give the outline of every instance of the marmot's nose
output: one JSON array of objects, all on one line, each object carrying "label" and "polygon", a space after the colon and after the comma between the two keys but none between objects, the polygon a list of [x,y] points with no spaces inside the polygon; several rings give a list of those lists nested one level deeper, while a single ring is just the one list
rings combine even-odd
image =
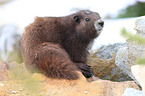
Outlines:
[{"label": "marmot's nose", "polygon": [[101,19],[99,19],[95,21],[94,25],[97,31],[101,31],[103,29],[104,25],[104,21]]},{"label": "marmot's nose", "polygon": [[100,24],[102,28],[104,25],[104,21],[102,20],[98,22],[99,26]]},{"label": "marmot's nose", "polygon": [[98,23],[102,28],[104,25],[104,21],[101,19],[100,20],[99,18]]}]

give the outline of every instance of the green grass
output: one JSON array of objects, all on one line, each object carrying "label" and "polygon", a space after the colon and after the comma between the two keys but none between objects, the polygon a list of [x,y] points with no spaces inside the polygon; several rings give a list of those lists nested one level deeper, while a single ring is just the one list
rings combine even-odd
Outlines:
[{"label": "green grass", "polygon": [[137,42],[139,44],[145,45],[145,38],[142,37],[138,35],[134,34],[132,34],[128,32],[127,31],[124,27],[121,31],[121,35],[125,38],[129,38],[128,39],[133,42]]}]

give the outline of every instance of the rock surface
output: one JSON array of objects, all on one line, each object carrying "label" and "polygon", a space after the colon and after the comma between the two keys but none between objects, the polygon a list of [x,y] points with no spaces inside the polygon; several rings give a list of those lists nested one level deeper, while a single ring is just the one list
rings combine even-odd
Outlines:
[{"label": "rock surface", "polygon": [[140,89],[137,84],[133,81],[119,82],[114,82],[106,80],[102,80],[100,79],[96,81],[90,82],[88,82],[81,72],[78,72],[80,78],[76,80],[72,80],[56,79],[49,78],[39,73],[34,73],[33,75],[28,72],[23,65],[24,64],[11,63],[6,65],[10,66],[8,68],[9,70],[3,72],[0,76],[4,74],[6,74],[7,77],[8,75],[8,79],[6,80],[0,81],[0,95],[3,96],[121,96],[126,89],[127,88],[134,88],[138,90]]},{"label": "rock surface", "polygon": [[0,60],[2,60],[6,62],[11,61],[18,61],[18,63],[21,63],[22,62],[21,58],[20,49],[20,43],[21,37],[19,33],[18,35],[18,27],[16,25],[10,24],[5,24],[7,25],[2,25],[4,26],[0,27]]},{"label": "rock surface", "polygon": [[97,52],[96,56],[100,58],[101,59],[113,59],[113,55],[117,55],[116,54],[119,48],[126,47],[126,43],[116,43],[114,44],[104,45],[97,50]]},{"label": "rock surface", "polygon": [[[127,88],[134,88],[138,90],[140,89],[136,84],[136,83],[132,81],[120,82],[113,82],[105,80],[99,80],[92,82],[87,82],[85,77],[80,73],[78,72],[80,74],[80,78],[77,80],[72,80],[72,81],[60,79],[61,80],[48,78],[41,74],[36,73],[30,77],[36,80],[32,82],[28,82],[27,87],[23,85],[27,85],[26,84],[22,84],[26,82],[25,80],[11,80],[7,82],[4,82],[0,81],[0,94],[3,96],[19,96],[23,95],[32,96],[36,96],[36,94],[41,96],[122,96],[122,95],[126,89]],[[33,88],[29,88],[30,86]],[[29,87],[28,86],[29,84]]]},{"label": "rock surface", "polygon": [[129,75],[125,77],[129,78],[131,77],[135,82],[137,82],[139,84],[135,78],[134,77],[131,71],[130,72],[130,67],[132,66],[127,65],[128,63],[128,47],[123,47],[125,48],[120,48],[117,53],[116,55],[115,62],[115,63],[118,67],[119,68],[123,71],[124,74]]},{"label": "rock surface", "polygon": [[1,61],[0,62],[0,81],[7,80],[8,78],[7,69],[8,71],[7,67],[7,64]]},{"label": "rock surface", "polygon": [[131,70],[136,79],[139,83],[141,86],[144,93],[145,95],[145,77],[144,79],[145,73],[145,65],[135,65],[131,67]]},{"label": "rock surface", "polygon": [[127,88],[123,94],[122,96],[145,96],[143,92],[132,88]]},{"label": "rock surface", "polygon": [[137,42],[129,41],[128,39],[127,43],[128,49],[128,57],[127,62],[128,60],[127,65],[129,69],[128,69],[131,73],[131,67],[132,65],[136,65],[137,59],[145,56],[144,51],[145,53],[145,45],[141,45],[136,43]]},{"label": "rock surface", "polygon": [[135,34],[145,37],[145,16],[141,16],[143,17],[140,17],[136,20],[135,25],[135,30],[138,32]]},{"label": "rock surface", "polygon": [[[78,96],[82,96],[86,95],[91,96],[121,96],[126,88],[132,87],[135,88],[139,89],[138,88],[138,87],[135,83],[131,81],[127,82],[115,82],[100,80],[89,83],[85,81],[87,80],[82,76],[79,77],[82,77],[78,80],[70,82],[66,81],[55,81],[55,84],[53,81],[53,85],[60,84],[59,86],[55,87],[55,89],[58,88],[60,88],[58,89],[63,90],[60,92],[64,92],[65,90],[65,89],[60,89],[61,87],[62,88],[62,86],[66,88],[68,92],[65,92],[63,96],[76,96],[74,95]],[[50,86],[49,84],[47,87]],[[65,85],[63,84],[65,83]],[[68,86],[64,86],[66,85]],[[59,94],[57,95],[59,96]]]},{"label": "rock surface", "polygon": [[115,56],[118,49],[123,47],[127,45],[124,43],[118,43],[116,44],[112,44],[107,46],[107,45],[100,48],[95,52],[91,53],[91,56],[89,61],[88,62],[89,65],[93,67],[93,69],[95,76],[99,77],[100,78],[105,80],[118,81],[127,81],[132,80],[126,73],[116,66],[115,61]]},{"label": "rock surface", "polygon": [[[141,57],[145,56],[144,51],[145,53],[145,45],[141,44],[143,45],[138,44],[135,42],[128,40],[127,40],[128,54],[128,61],[127,65],[128,65],[130,70],[128,71],[131,71],[131,67],[132,65],[136,65],[136,60]],[[142,37],[145,37],[145,24],[144,26],[145,22],[145,16],[138,18],[135,23],[135,28],[137,32],[136,31],[136,35],[138,35]]]},{"label": "rock surface", "polygon": [[[127,49],[126,47],[119,49],[119,52],[118,50],[115,62],[117,66],[132,78],[135,82],[139,84],[140,83],[136,80],[131,71],[131,66],[136,65],[137,59],[145,56],[145,45],[142,45],[138,44],[135,42],[128,40],[127,41]],[[137,35],[145,37],[145,16],[138,18],[135,23],[135,30],[137,31],[136,34]]]}]

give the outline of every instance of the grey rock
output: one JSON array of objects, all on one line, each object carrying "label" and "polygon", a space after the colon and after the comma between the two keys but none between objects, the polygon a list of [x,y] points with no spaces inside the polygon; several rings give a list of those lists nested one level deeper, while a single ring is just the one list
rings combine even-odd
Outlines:
[{"label": "grey rock", "polygon": [[20,50],[20,44],[21,36],[22,35],[18,34],[18,27],[16,25],[10,24],[6,24],[8,25],[5,25],[1,27],[0,28],[0,59],[4,61],[8,61],[8,59],[10,55],[11,52],[16,53],[16,51]]},{"label": "grey rock", "polygon": [[138,83],[134,76],[133,75],[131,71],[131,66],[128,65],[128,47],[122,47],[124,48],[120,48],[117,53],[116,56],[115,63],[118,67],[119,68],[123,71],[123,73],[128,75],[127,78],[130,77],[136,82]]},{"label": "grey rock", "polygon": [[123,81],[129,81],[133,79],[129,77],[131,76],[127,76],[129,75],[127,74],[119,68],[118,67],[117,65],[116,67],[115,61],[115,57],[116,53],[119,48],[122,48],[126,46],[126,43],[114,43],[116,44],[111,44],[104,46],[100,47],[93,55],[92,57],[94,61],[94,63],[91,59],[91,62],[93,62],[93,63],[89,64],[93,67],[95,75],[100,78],[105,80],[118,81],[116,82]]},{"label": "grey rock", "polygon": [[127,63],[128,55],[128,47],[122,47],[124,48],[120,48],[117,52],[116,56],[115,63],[119,68],[124,69],[122,68],[127,68],[128,70],[128,66],[125,65],[123,65]]},{"label": "grey rock", "polygon": [[136,20],[135,25],[135,30],[138,32],[135,34],[145,37],[145,16],[141,16],[143,17],[140,17]]},{"label": "grey rock", "polygon": [[[133,42],[129,40],[127,40],[128,52],[128,66],[136,65],[136,60],[141,57],[144,57],[145,55],[145,45],[143,44],[141,45],[135,42]],[[137,32],[136,31],[136,35],[138,35],[142,37],[145,37],[145,16],[141,16],[143,17],[139,17],[136,21],[135,24],[135,28]]]},{"label": "grey rock", "polygon": [[123,94],[122,96],[145,96],[145,94],[141,91],[131,88],[127,88]]},{"label": "grey rock", "polygon": [[131,71],[131,69],[130,69],[132,65],[136,65],[137,59],[145,56],[144,51],[145,53],[145,45],[141,45],[136,43],[137,42],[132,42],[128,40],[127,39],[128,53],[128,61],[129,71]]},{"label": "grey rock", "polygon": [[[145,45],[141,45],[134,41],[134,42],[129,40],[128,38],[127,43],[127,47],[122,48],[118,50],[116,57],[115,64],[129,76],[138,84],[140,83],[136,80],[131,71],[131,66],[136,65],[137,63],[137,59],[145,56]],[[145,16],[143,16],[136,20],[135,25],[136,35],[138,35],[144,37],[145,37]]]},{"label": "grey rock", "polygon": [[116,52],[117,52],[119,48],[126,47],[127,46],[126,43],[116,43],[114,44],[104,45],[97,50],[97,52],[96,56],[100,58],[101,59],[112,59],[113,58],[113,54],[117,55],[116,54]]}]

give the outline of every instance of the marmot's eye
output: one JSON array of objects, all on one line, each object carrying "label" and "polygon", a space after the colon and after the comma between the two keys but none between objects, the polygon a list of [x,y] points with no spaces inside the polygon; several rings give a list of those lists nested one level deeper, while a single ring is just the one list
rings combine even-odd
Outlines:
[{"label": "marmot's eye", "polygon": [[86,17],[85,21],[89,21],[88,17],[87,19]]},{"label": "marmot's eye", "polygon": [[75,16],[74,19],[76,22],[80,23],[80,20],[78,16]]}]

